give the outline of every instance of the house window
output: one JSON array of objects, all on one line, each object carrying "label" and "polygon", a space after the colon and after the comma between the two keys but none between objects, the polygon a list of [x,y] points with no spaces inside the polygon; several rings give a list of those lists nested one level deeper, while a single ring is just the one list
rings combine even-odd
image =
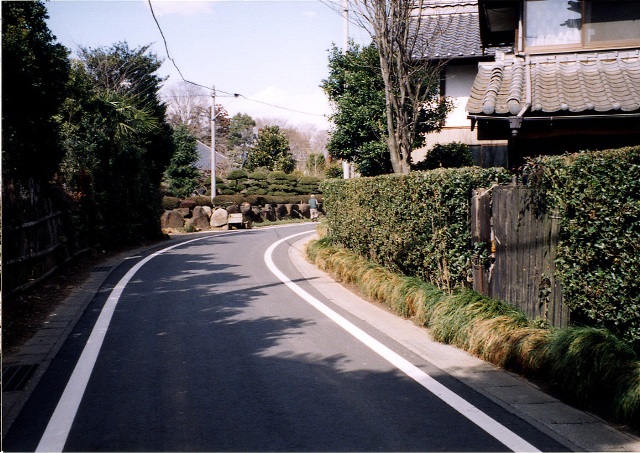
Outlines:
[{"label": "house window", "polygon": [[587,44],[611,41],[625,41],[630,40],[640,41],[640,4],[637,0],[631,1],[591,1],[589,7],[585,12],[585,41]]},{"label": "house window", "polygon": [[627,45],[640,45],[640,0],[526,0],[525,17],[525,42],[528,48],[533,47],[587,48],[592,47],[600,47],[604,44]]}]

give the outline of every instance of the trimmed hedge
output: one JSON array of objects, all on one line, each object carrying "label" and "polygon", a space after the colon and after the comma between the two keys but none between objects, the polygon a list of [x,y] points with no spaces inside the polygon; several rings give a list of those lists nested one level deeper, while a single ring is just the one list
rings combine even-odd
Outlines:
[{"label": "trimmed hedge", "polygon": [[571,310],[571,321],[605,327],[640,351],[640,241],[640,146],[613,150],[579,153],[556,157],[544,157],[531,160],[525,169],[525,180],[529,186],[539,189],[541,206],[558,211],[561,226],[556,264],[558,275],[563,285],[565,302]]},{"label": "trimmed hedge", "polygon": [[344,180],[334,179],[322,181],[321,188],[324,198],[324,209],[327,215],[329,234],[334,242],[392,270],[423,279],[442,289],[449,291],[466,284],[471,273],[471,263],[470,202],[472,189],[506,183],[511,180],[511,173],[501,168],[483,169],[475,167],[458,169],[441,169],[424,172],[414,172],[407,175],[392,175]]}]

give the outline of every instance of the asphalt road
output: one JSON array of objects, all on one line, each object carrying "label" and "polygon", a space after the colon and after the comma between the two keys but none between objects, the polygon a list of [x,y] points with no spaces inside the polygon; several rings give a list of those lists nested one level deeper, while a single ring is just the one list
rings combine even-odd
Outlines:
[{"label": "asphalt road", "polygon": [[243,230],[197,238],[126,261],[113,273],[92,302],[5,437],[3,449],[9,451],[125,451],[495,451],[522,450],[562,451],[566,449],[522,420],[515,417],[353,315],[327,301],[298,272],[288,258],[289,236],[315,229],[313,223],[279,228]]}]

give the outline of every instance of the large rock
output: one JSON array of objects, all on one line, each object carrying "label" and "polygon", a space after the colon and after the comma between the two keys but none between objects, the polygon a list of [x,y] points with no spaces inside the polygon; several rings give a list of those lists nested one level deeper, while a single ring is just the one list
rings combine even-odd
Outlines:
[{"label": "large rock", "polygon": [[261,215],[262,209],[260,206],[252,206],[251,209],[251,217],[253,221],[259,222],[263,221],[263,219]]},{"label": "large rock", "polygon": [[193,210],[192,217],[201,216],[201,215],[205,215],[210,218],[212,212],[210,207],[206,206],[196,206]]},{"label": "large rock", "polygon": [[185,224],[185,221],[181,213],[174,210],[166,211],[162,214],[161,219],[161,228],[165,229],[178,228],[183,228]]},{"label": "large rock", "polygon": [[290,214],[291,218],[303,218],[303,216],[299,208],[299,205],[297,204],[293,204],[291,207],[291,209]]},{"label": "large rock", "polygon": [[224,226],[228,224],[228,218],[229,214],[226,209],[218,208],[212,214],[210,222],[210,226],[214,228],[219,228]]},{"label": "large rock", "polygon": [[201,206],[197,206],[199,207],[194,208],[191,219],[189,219],[188,224],[191,224],[197,230],[208,230],[210,227],[210,219],[206,211]]},{"label": "large rock", "polygon": [[179,214],[184,218],[186,218],[190,217],[191,213],[190,209],[187,207],[180,207],[182,208],[177,208],[173,210],[175,212]]},{"label": "large rock", "polygon": [[286,218],[288,214],[287,209],[285,204],[277,204],[276,207],[276,216],[278,220],[280,220]]},{"label": "large rock", "polygon": [[276,220],[276,216],[275,211],[272,205],[268,204],[265,204],[265,205],[262,209],[260,214],[261,218],[265,221],[274,221]]},{"label": "large rock", "polygon": [[240,211],[242,214],[247,215],[251,210],[251,206],[249,203],[245,202],[240,206]]}]

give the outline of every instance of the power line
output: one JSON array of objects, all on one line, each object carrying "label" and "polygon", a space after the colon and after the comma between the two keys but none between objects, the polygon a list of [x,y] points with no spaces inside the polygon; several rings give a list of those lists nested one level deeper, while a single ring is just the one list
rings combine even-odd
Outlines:
[{"label": "power line", "polygon": [[156,24],[162,38],[167,56],[177,71],[183,81],[192,85],[215,91],[215,94],[222,93],[231,97],[242,97],[248,101],[263,104],[271,107],[307,115],[325,117],[327,115],[300,111],[269,103],[248,98],[242,94],[236,93],[231,93],[221,90],[212,88],[189,80],[184,77],[177,64],[170,54],[167,41],[158,20],[157,19],[152,5],[151,0],[147,0],[153,18]]},{"label": "power line", "polygon": [[[210,90],[212,89],[206,86],[186,79],[183,75],[175,61],[171,56],[169,51],[168,44],[162,29],[158,21],[152,6],[151,0],[147,0],[149,5],[152,16],[156,24],[162,38],[165,48],[166,53],[168,58],[171,62],[184,82],[200,87]],[[229,95],[236,95],[222,90],[216,90],[222,93]]]},{"label": "power line", "polygon": [[241,94],[239,96],[251,102],[259,103],[262,104],[276,108],[293,112],[307,115],[323,117],[326,117],[326,115],[322,114],[306,112],[288,108],[272,104],[262,101],[260,101],[248,98]]}]

